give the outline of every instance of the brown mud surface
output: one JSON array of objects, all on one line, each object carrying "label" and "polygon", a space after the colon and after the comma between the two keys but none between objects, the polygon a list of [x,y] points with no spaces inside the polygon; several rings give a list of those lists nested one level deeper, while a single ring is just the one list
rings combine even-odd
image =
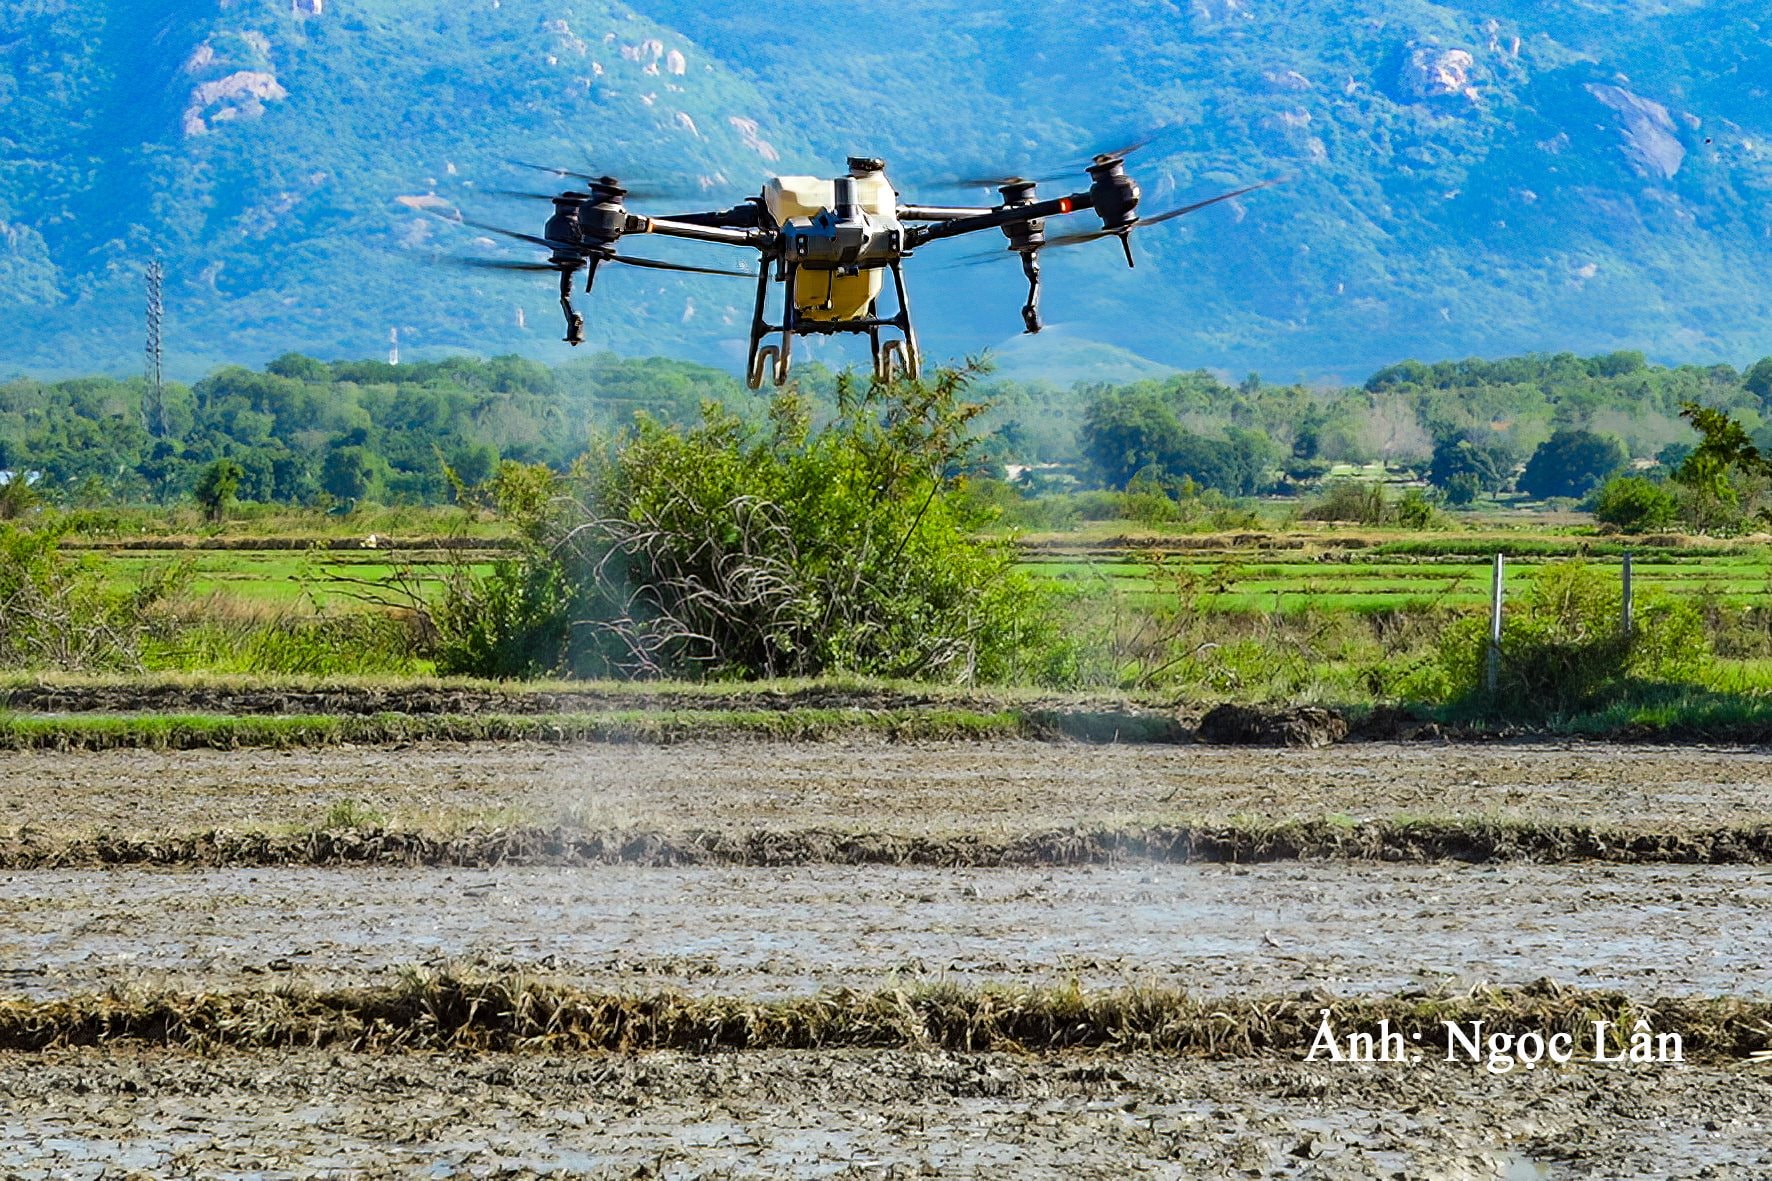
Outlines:
[{"label": "brown mud surface", "polygon": [[849,741],[797,744],[691,741],[669,746],[417,743],[405,747],[224,751],[13,752],[0,754],[0,836],[46,843],[105,835],[115,839],[229,830],[314,829],[342,802],[359,806],[389,829],[445,835],[488,826],[567,826],[597,832],[821,832],[1008,839],[1061,830],[1102,831],[1239,818],[1273,822],[1344,817],[1353,822],[1431,817],[1614,827],[1677,833],[1752,828],[1772,819],[1772,751],[1527,742],[1462,747],[1422,743],[1371,743],[1318,750],[1094,745],[1006,740],[911,743]]},{"label": "brown mud surface", "polygon": [[884,1178],[940,1175],[971,1178],[1278,1177],[1524,1181],[1581,1177],[1755,1179],[1772,1174],[1772,1070],[1577,1066],[1498,1076],[1464,1064],[1376,1065],[1204,1062],[1140,1053],[1028,1056],[910,1051],[761,1052],[624,1056],[380,1055],[300,1051],[198,1055],[128,1049],[0,1056],[0,1131],[9,1176],[32,1179],[95,1178],[133,1169],[147,1175],[394,1178],[495,1176]]},{"label": "brown mud surface", "polygon": [[8,995],[47,998],[124,986],[189,990],[292,983],[325,988],[388,983],[414,963],[530,973],[538,980],[606,990],[678,989],[691,993],[783,998],[829,988],[876,989],[924,983],[1163,988],[1220,996],[1286,995],[1314,989],[1342,995],[1524,984],[1542,977],[1642,996],[1732,995],[1772,1000],[1763,934],[1772,928],[1772,877],[1749,868],[1334,865],[1232,866],[1147,865],[1051,872],[828,867],[800,870],[605,867],[592,869],[410,870],[35,871],[0,876],[0,984]]}]

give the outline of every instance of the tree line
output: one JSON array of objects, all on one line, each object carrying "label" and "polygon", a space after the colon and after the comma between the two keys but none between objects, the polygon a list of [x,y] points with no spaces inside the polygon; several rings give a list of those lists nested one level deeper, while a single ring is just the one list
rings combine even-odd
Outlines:
[{"label": "tree line", "polygon": [[[1294,492],[1319,481],[1337,463],[1379,464],[1421,477],[1453,507],[1508,491],[1535,497],[1589,497],[1627,466],[1650,483],[1671,481],[1700,527],[1756,500],[1727,497],[1684,461],[1696,440],[1685,406],[1724,414],[1753,445],[1772,451],[1772,357],[1750,366],[1653,366],[1638,352],[1584,358],[1563,354],[1389,365],[1358,387],[1329,389],[1267,382],[1252,374],[1235,384],[1205,370],[1121,385],[1080,383],[1068,388],[988,380],[974,387],[992,407],[981,421],[980,465],[1058,464],[1068,486],[1214,491],[1232,497]],[[418,362],[329,361],[287,353],[259,370],[228,366],[191,385],[166,386],[162,413],[150,413],[145,381],[94,377],[51,382],[22,378],[0,384],[0,478],[19,493],[66,503],[171,503],[195,499],[217,513],[236,500],[349,508],[363,503],[447,504],[460,486],[484,483],[506,460],[564,470],[604,431],[625,427],[639,414],[669,424],[695,421],[706,403],[758,422],[768,407],[725,372],[684,362],[603,355],[555,369],[515,356]],[[815,419],[836,415],[838,377],[813,365],[800,381]],[[1663,500],[1630,484],[1631,498],[1655,501],[1649,519],[1665,516]]]}]

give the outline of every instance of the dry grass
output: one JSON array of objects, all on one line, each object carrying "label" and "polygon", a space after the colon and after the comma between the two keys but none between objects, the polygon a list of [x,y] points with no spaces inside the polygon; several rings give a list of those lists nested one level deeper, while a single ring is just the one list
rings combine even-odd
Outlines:
[{"label": "dry grass", "polygon": [[1443,1022],[1485,1022],[1485,1033],[1568,1032],[1590,1046],[1592,1022],[1606,1019],[1626,1031],[1645,1016],[1657,1034],[1679,1034],[1687,1061],[1720,1063],[1755,1059],[1772,1045],[1772,1002],[1735,999],[1665,999],[1644,1003],[1620,993],[1584,991],[1550,983],[1431,997],[1334,998],[1329,996],[1211,999],[1171,991],[928,987],[870,993],[843,990],[774,1001],[661,993],[622,995],[555,986],[524,977],[414,973],[394,988],[87,995],[62,1000],[0,1000],[0,1049],[25,1051],[132,1043],[196,1050],[323,1047],[375,1052],[446,1051],[616,1052],[762,1050],[815,1051],[854,1048],[932,1048],[968,1052],[1147,1051],[1211,1059],[1302,1058],[1326,1009],[1338,1034],[1374,1031],[1385,1020],[1411,1044],[1446,1045]]}]

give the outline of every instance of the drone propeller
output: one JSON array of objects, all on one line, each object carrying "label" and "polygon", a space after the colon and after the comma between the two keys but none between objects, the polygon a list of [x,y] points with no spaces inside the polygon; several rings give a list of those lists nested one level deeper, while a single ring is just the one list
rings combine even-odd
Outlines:
[{"label": "drone propeller", "polygon": [[615,178],[610,176],[597,176],[566,169],[509,158],[508,163],[515,166],[563,178],[577,179],[592,183],[618,184]]},{"label": "drone propeller", "polygon": [[[1286,178],[1276,178],[1174,209],[1138,219],[1128,230],[1157,224],[1274,184],[1282,183]],[[1047,237],[1040,249],[1058,246],[1072,246],[1116,235],[1124,231],[1105,230],[1097,229]],[[978,266],[1008,256],[1012,257],[1023,252],[1010,248],[976,252],[962,256],[947,264],[947,268]]]},{"label": "drone propeller", "polygon": [[[661,260],[616,255],[598,260],[613,262],[643,268],[687,273],[756,278],[755,272],[674,263]],[[576,264],[565,265],[511,260],[453,256],[447,259],[451,264],[476,269],[523,272],[557,272],[576,268]]]},{"label": "drone propeller", "polygon": [[557,193],[547,193],[524,190],[495,188],[477,190],[488,195],[540,201],[553,201],[561,199],[590,200],[591,194],[573,191]]},{"label": "drone propeller", "polygon": [[477,269],[518,272],[558,272],[567,268],[556,264],[457,256],[449,256],[444,259],[449,265]]},{"label": "drone propeller", "polygon": [[1136,228],[1158,224],[1280,182],[1281,178],[1275,178],[1173,209],[1148,216],[1141,216],[1130,226],[1120,229],[1102,229],[1050,236],[1045,243],[1046,248],[1077,245],[1112,236],[1118,236]]},{"label": "drone propeller", "polygon": [[1049,174],[1037,176],[1017,175],[963,178],[954,180],[938,182],[935,187],[998,189],[1008,185],[1029,183],[1040,184],[1057,182],[1085,171],[1091,166],[1125,158],[1157,141],[1168,129],[1164,129],[1144,134],[1129,142],[1097,152],[1086,158],[1063,166]]},{"label": "drone propeller", "polygon": [[576,250],[580,243],[573,242],[557,241],[489,224],[463,218],[451,219],[459,224],[506,237],[552,251],[561,250],[569,252]]},{"label": "drone propeller", "polygon": [[[508,161],[512,165],[564,179],[581,181],[593,186],[607,186],[621,189],[627,197],[636,200],[671,200],[700,196],[700,190],[684,185],[671,185],[645,181],[636,184],[625,182],[611,175],[595,175],[513,159]],[[554,195],[514,190],[499,189],[487,191],[504,196],[552,200]],[[569,193],[563,195],[588,197],[588,194]]]}]

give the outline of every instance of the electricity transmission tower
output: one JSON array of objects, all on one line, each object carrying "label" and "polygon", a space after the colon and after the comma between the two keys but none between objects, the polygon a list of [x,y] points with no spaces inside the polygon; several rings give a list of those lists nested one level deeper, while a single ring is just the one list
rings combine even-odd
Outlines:
[{"label": "electricity transmission tower", "polygon": [[164,266],[157,257],[146,268],[147,301],[146,316],[145,371],[147,386],[144,395],[142,413],[145,427],[152,436],[163,438],[169,433],[164,398],[162,335]]}]

